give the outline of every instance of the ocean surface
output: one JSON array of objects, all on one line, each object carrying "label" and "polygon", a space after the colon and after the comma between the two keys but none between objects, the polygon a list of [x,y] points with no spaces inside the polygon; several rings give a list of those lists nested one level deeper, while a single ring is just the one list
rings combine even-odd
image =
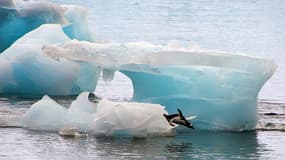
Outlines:
[{"label": "ocean surface", "polygon": [[[38,132],[26,130],[21,128],[0,128],[0,159],[8,160],[69,159],[281,159],[285,159],[285,66],[285,1],[281,0],[242,0],[238,1],[218,0],[83,0],[50,0],[60,4],[74,4],[86,6],[89,10],[88,15],[89,27],[97,42],[125,42],[144,41],[156,44],[166,44],[173,43],[185,46],[189,45],[197,49],[201,48],[245,54],[274,59],[279,67],[274,75],[261,90],[259,97],[259,122],[256,130],[245,132],[208,132],[196,131],[189,133],[180,133],[173,137],[141,138],[97,138],[93,137],[77,138],[68,138],[62,137],[55,133]],[[130,100],[132,95],[132,88],[130,80],[118,72],[110,84],[100,80],[95,92],[98,96],[120,101]],[[7,118],[12,121],[23,114],[33,104],[40,98],[23,98],[12,96],[0,96],[0,121]],[[67,107],[75,97],[57,97],[56,100]]]}]

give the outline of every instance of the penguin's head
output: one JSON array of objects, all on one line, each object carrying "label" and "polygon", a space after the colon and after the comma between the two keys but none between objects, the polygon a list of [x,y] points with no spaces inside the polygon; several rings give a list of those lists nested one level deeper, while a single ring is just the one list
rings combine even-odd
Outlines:
[{"label": "penguin's head", "polygon": [[88,99],[90,102],[99,103],[99,101],[102,99],[98,97],[97,97],[94,93],[90,92],[88,96]]},{"label": "penguin's head", "polygon": [[195,129],[193,125],[191,125],[193,124],[187,121],[188,123],[187,122],[187,127],[194,129]]}]

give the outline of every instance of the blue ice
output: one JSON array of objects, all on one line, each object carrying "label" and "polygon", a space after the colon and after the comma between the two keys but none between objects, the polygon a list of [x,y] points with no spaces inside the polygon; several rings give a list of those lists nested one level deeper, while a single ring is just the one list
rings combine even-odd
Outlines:
[{"label": "blue ice", "polygon": [[47,47],[53,52],[45,52],[56,58],[62,57],[74,61],[81,61],[96,64],[108,69],[112,68],[117,69],[129,77],[132,81],[134,90],[133,101],[159,104],[166,106],[166,110],[170,113],[176,113],[176,109],[179,108],[188,116],[198,116],[193,122],[197,129],[220,130],[234,130],[239,131],[252,129],[256,126],[257,120],[257,102],[258,94],[263,85],[273,74],[276,68],[275,63],[271,60],[235,54],[204,50],[192,50],[188,48],[154,45],[147,43],[126,43],[122,44],[106,43],[89,43],[72,41],[60,46]]},{"label": "blue ice", "polygon": [[43,24],[62,24],[65,32],[71,38],[82,40],[92,40],[88,33],[87,23],[86,16],[86,9],[82,7],[78,6],[68,5],[59,5],[51,3],[47,1],[28,1],[20,0],[16,1],[12,0],[1,0],[0,5],[0,53],[10,46],[14,42],[21,37],[26,33],[33,30]]},{"label": "blue ice", "polygon": [[[143,55],[140,59],[150,63],[144,64],[128,64],[120,70],[131,79],[133,84],[134,90],[133,100],[140,102],[157,103],[166,106],[166,110],[171,113],[175,112],[176,108],[180,108],[186,115],[194,115],[198,117],[192,121],[193,125],[198,129],[215,130],[233,130],[237,131],[248,130],[255,128],[258,119],[257,114],[258,109],[257,102],[258,94],[261,88],[267,80],[271,77],[277,67],[273,61],[264,59],[250,57],[246,56],[221,53],[207,52],[198,53],[192,52],[166,52],[149,55]],[[142,71],[140,68],[144,68]]]},{"label": "blue ice", "polygon": [[84,91],[92,91],[95,89],[100,72],[99,66],[82,62],[80,63],[73,62],[62,59],[54,60],[44,54],[42,50],[45,48],[45,45],[58,44],[71,40],[64,34],[60,25],[52,24],[46,24],[28,33],[24,36],[16,41],[13,45],[4,51],[0,56],[0,94],[11,94],[25,96],[36,96],[48,94],[49,95],[76,95]]}]

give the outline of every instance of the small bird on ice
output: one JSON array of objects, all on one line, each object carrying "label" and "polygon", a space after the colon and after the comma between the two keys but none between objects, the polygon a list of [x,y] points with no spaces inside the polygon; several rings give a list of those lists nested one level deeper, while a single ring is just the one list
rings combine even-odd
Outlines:
[{"label": "small bird on ice", "polygon": [[187,120],[190,120],[195,118],[197,117],[187,117],[185,118],[182,113],[180,109],[177,109],[179,114],[173,114],[169,115],[163,114],[163,115],[171,126],[176,127],[179,125],[181,125],[185,126],[189,128],[195,129],[192,124]]}]

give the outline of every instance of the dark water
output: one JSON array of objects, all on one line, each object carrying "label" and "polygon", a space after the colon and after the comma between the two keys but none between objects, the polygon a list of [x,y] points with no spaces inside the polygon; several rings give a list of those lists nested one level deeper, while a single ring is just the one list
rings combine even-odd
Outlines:
[{"label": "dark water", "polygon": [[52,133],[45,133],[35,132],[19,129],[0,129],[1,136],[0,147],[0,159],[81,159],[280,159],[284,158],[284,146],[285,140],[277,138],[284,136],[284,132],[255,132],[255,131],[243,133],[217,132],[212,133],[202,132],[197,132],[190,134],[181,134],[175,137],[138,139],[132,138],[96,138],[92,137],[84,138],[65,138]]},{"label": "dark water", "polygon": [[[248,132],[202,132],[180,133],[173,137],[147,138],[143,139],[127,138],[97,138],[93,137],[81,138],[64,138],[55,133],[49,133],[30,131],[19,128],[0,128],[0,159],[6,160],[31,159],[285,159],[285,96],[284,92],[285,88],[284,75],[285,60],[284,56],[285,48],[285,0],[261,0],[257,1],[253,0],[230,1],[226,0],[134,0],[51,0],[56,3],[79,4],[88,7],[90,27],[95,36],[97,41],[116,41],[120,42],[131,41],[145,41],[160,44],[166,44],[173,40],[182,45],[190,44],[194,47],[234,52],[239,52],[257,56],[267,57],[275,60],[279,67],[273,78],[269,80],[260,93],[259,114],[259,123],[256,130]],[[37,99],[0,96],[0,123],[11,122],[24,113]],[[100,97],[108,97],[119,101],[131,99],[132,89],[129,81],[123,77],[117,76],[114,82],[107,84],[102,81],[99,82],[96,92]],[[74,99],[69,97],[55,99],[60,103],[66,106]]]}]

